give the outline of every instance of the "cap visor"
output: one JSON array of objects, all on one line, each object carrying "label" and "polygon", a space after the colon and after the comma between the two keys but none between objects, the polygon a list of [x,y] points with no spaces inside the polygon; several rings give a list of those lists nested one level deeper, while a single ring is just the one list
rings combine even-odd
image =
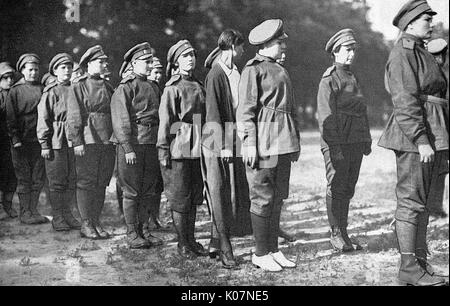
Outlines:
[{"label": "cap visor", "polygon": [[358,43],[355,41],[357,40],[350,40],[348,41],[347,41],[341,44],[342,46],[346,46]]},{"label": "cap visor", "polygon": [[191,47],[183,51],[180,55],[182,55],[188,53],[195,50],[194,49],[194,48]]},{"label": "cap visor", "polygon": [[1,76],[3,76],[9,73],[14,73],[14,70],[12,69],[8,69],[6,70],[3,72],[2,72]]},{"label": "cap visor", "polygon": [[145,54],[137,58],[137,60],[145,60],[149,58],[152,58],[153,56],[153,55],[149,53],[150,54]]},{"label": "cap visor", "polygon": [[276,38],[280,40],[287,39],[289,37],[284,31],[283,34],[280,36]]}]

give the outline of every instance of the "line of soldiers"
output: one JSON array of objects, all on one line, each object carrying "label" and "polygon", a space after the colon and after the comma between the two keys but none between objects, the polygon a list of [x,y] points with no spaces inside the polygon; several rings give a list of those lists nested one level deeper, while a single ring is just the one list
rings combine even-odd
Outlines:
[{"label": "line of soldiers", "polygon": [[[82,237],[97,239],[110,237],[99,222],[107,187],[116,164],[118,177],[117,188],[127,227],[127,240],[130,248],[146,248],[163,243],[149,231],[149,217],[157,215],[163,188],[168,201],[178,239],[178,254],[188,260],[201,256],[219,257],[224,268],[237,268],[230,241],[231,236],[253,233],[256,246],[251,263],[272,273],[297,266],[278,249],[280,217],[284,199],[288,197],[291,166],[300,156],[298,104],[289,75],[284,65],[288,36],[280,19],[270,19],[256,26],[249,34],[248,41],[258,48],[257,54],[244,66],[241,76],[234,63],[243,53],[244,37],[235,30],[225,30],[218,39],[218,46],[208,57],[204,65],[210,69],[204,85],[193,75],[197,59],[195,50],[188,40],[180,40],[168,50],[166,73],[168,80],[162,93],[157,83],[147,80],[152,74],[156,80],[161,78],[162,66],[154,57],[149,42],[138,44],[126,52],[120,72],[122,80],[115,90],[104,76],[108,74],[107,57],[100,45],[92,47],[80,58],[79,69],[84,72],[72,79],[74,60],[66,53],[56,55],[49,64],[49,73],[57,79],[43,89],[38,82],[39,57],[33,53],[20,56],[17,67],[24,77],[12,87],[5,99],[8,130],[11,146],[11,155],[18,183],[21,222],[34,224],[47,221],[36,208],[46,172],[48,178],[54,230],[80,229]],[[448,46],[441,41],[429,44],[430,52],[425,49],[423,41],[430,38],[433,12],[425,0],[411,0],[401,8],[393,23],[404,32],[391,53],[386,69],[386,87],[392,96],[394,112],[378,145],[395,151],[398,168],[396,229],[401,257],[399,280],[411,285],[440,285],[446,281],[427,264],[426,231],[430,198],[433,192],[443,195],[442,179],[448,171],[448,82],[438,61]],[[350,201],[354,194],[363,157],[371,153],[371,138],[365,100],[358,81],[351,69],[357,45],[353,29],[343,29],[331,37],[324,48],[333,57],[333,64],[321,77],[317,99],[317,109],[327,181],[326,204],[330,229],[330,242],[337,251],[347,252],[363,249],[361,244],[347,233]],[[212,219],[211,240],[207,251],[195,238],[196,207],[202,204],[205,195]],[[82,220],[81,225],[70,213],[70,204],[74,194]],[[3,64],[0,79],[10,82],[11,67]],[[9,200],[4,200],[6,212],[14,216]],[[7,198],[14,191],[11,184]],[[436,191],[429,191],[432,183]]]}]

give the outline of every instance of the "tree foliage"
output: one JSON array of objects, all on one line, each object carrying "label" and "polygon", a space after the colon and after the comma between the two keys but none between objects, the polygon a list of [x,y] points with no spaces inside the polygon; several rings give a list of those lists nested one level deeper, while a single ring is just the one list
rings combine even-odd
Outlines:
[{"label": "tree foliage", "polygon": [[[44,67],[57,52],[71,52],[77,60],[86,49],[96,44],[101,44],[110,57],[113,83],[118,81],[117,73],[122,61],[123,54],[132,46],[143,41],[149,41],[159,58],[165,61],[167,51],[171,45],[180,39],[187,38],[196,46],[198,56],[197,77],[203,79],[207,72],[202,64],[207,55],[216,45],[220,32],[227,28],[234,28],[240,31],[246,36],[255,25],[268,18],[282,18],[289,36],[286,66],[292,78],[296,94],[304,110],[315,110],[317,88],[322,74],[331,63],[331,57],[324,50],[325,43],[334,33],[343,28],[354,28],[359,42],[358,56],[355,65],[355,71],[362,85],[371,110],[371,120],[373,124],[381,124],[381,115],[389,100],[384,88],[383,80],[384,68],[389,50],[380,33],[373,32],[365,17],[368,9],[364,2],[354,1],[322,0],[159,0],[80,0],[80,22],[68,22],[66,18],[66,4],[74,0],[25,0],[21,1],[3,0],[0,5],[1,27],[1,60],[15,61],[23,52],[37,52],[41,57]],[[240,64],[240,68],[257,50],[246,44],[246,57]],[[314,122],[312,111],[309,116],[305,114],[305,121]]]}]

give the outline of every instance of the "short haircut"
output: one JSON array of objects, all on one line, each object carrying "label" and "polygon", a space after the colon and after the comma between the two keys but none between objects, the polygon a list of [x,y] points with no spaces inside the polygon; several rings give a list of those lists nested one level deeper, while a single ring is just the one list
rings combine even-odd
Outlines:
[{"label": "short haircut", "polygon": [[231,29],[226,29],[228,30],[223,31],[220,36],[218,40],[218,47],[222,50],[228,50],[232,48],[232,45],[238,46],[244,43],[244,39],[243,35],[239,32],[235,30]]}]

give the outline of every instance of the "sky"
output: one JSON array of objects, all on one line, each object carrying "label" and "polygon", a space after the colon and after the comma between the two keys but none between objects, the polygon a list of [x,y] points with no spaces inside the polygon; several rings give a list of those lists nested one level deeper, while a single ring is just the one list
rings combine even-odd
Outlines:
[{"label": "sky", "polygon": [[[392,20],[403,4],[409,0],[367,0],[367,3],[371,8],[367,16],[372,25],[373,30],[383,33],[387,40],[391,40],[396,38],[398,34],[398,29],[392,25]],[[449,28],[449,4],[448,0],[427,0],[432,9],[438,13],[438,14],[434,16],[434,22],[443,22],[445,27]]]}]

